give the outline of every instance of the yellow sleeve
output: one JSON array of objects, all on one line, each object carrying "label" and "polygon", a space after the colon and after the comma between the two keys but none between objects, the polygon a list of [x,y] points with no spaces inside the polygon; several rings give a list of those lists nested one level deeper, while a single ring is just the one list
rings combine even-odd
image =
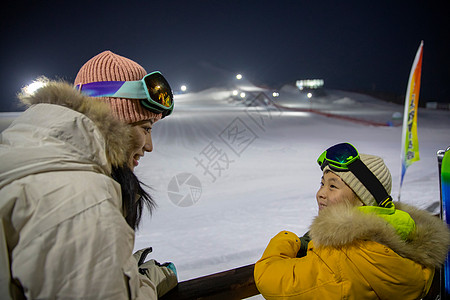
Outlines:
[{"label": "yellow sleeve", "polygon": [[301,244],[299,237],[294,233],[286,231],[282,231],[272,238],[259,261],[255,265],[254,275],[256,284],[258,289],[264,296],[283,293],[287,290],[292,290],[295,284],[296,279],[294,274],[296,266],[296,255],[300,248]]},{"label": "yellow sleeve", "polygon": [[[276,235],[269,243],[261,258],[255,265],[254,275],[256,285],[261,294],[267,299],[326,299],[331,295],[341,295],[342,291],[341,283],[336,281],[334,273],[331,269],[317,254],[314,250],[308,250],[307,255],[298,259],[296,255],[301,246],[301,242],[298,236],[291,232],[283,231]],[[310,249],[314,247],[312,240],[308,245]]]}]

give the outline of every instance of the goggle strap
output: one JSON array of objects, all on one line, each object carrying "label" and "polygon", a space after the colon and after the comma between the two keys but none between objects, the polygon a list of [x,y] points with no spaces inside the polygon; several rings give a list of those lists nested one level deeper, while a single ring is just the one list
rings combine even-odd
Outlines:
[{"label": "goggle strap", "polygon": [[85,94],[91,97],[113,97],[118,98],[141,99],[146,99],[147,97],[145,91],[142,87],[143,84],[142,81],[104,81],[102,82],[94,82],[88,83],[81,85],[77,85],[77,88]]},{"label": "goggle strap", "polygon": [[145,90],[143,87],[143,85],[142,81],[125,81],[124,83],[119,90],[115,93],[114,97],[122,98],[139,99],[146,99],[147,97]]},{"label": "goggle strap", "polygon": [[[76,88],[81,91],[85,94],[91,97],[112,97],[116,98],[139,99],[148,99],[150,96],[146,94],[145,89],[142,88],[144,82],[140,81],[108,81],[104,82],[94,82],[81,85],[77,85]],[[153,100],[152,107],[149,102],[149,104],[144,106],[156,109],[159,107],[158,111],[163,111],[172,108],[173,104],[169,107],[160,104]]]},{"label": "goggle strap", "polygon": [[392,203],[392,197],[388,194],[386,190],[379,180],[368,168],[359,158],[347,166],[348,168],[358,179],[367,189],[373,196],[380,207],[390,207]]}]

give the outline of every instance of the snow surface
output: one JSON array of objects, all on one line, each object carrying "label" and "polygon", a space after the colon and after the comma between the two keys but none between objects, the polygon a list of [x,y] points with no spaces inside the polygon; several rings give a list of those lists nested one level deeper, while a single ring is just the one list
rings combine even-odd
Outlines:
[{"label": "snow surface", "polygon": [[[196,94],[176,95],[174,114],[155,124],[153,131],[154,151],[144,159],[136,171],[141,180],[151,185],[159,206],[152,218],[146,218],[136,237],[136,249],[152,245],[154,258],[161,261],[174,261],[181,281],[254,263],[260,258],[270,239],[280,231],[289,230],[301,235],[307,231],[312,220],[317,214],[315,195],[320,183],[321,172],[315,160],[330,145],[345,141],[352,142],[361,152],[380,155],[391,170],[393,178],[393,198],[398,199],[402,121],[398,119],[398,113],[403,114],[403,106],[392,104],[364,95],[340,91],[327,91],[327,95],[309,100],[297,90],[286,87],[276,99],[276,103],[306,111],[292,111],[263,107],[248,107],[231,96],[231,90],[212,89]],[[408,168],[401,193],[402,201],[438,212],[439,184],[436,151],[450,147],[450,112],[419,109],[418,122],[419,147],[421,159]],[[201,182],[201,196],[193,206],[179,207],[171,201],[168,192],[174,190],[172,179],[180,173],[192,174]],[[307,112],[310,108],[350,117],[384,123],[389,123],[394,126],[370,126]],[[271,91],[246,88],[250,100],[262,91],[271,97]],[[197,199],[198,183],[192,182],[193,200]],[[180,182],[180,195],[189,195],[189,190]],[[198,162],[205,166],[210,161],[210,168],[203,168]]]},{"label": "snow surface", "polygon": [[[315,194],[319,187],[321,172],[315,160],[323,150],[334,144],[346,141],[356,146],[360,152],[378,155],[384,159],[393,176],[393,198],[398,199],[399,189],[401,129],[402,120],[397,117],[403,113],[403,106],[392,104],[364,95],[336,90],[326,90],[326,94],[309,99],[292,86],[281,88],[279,98],[272,98],[271,91],[249,86],[239,87],[247,92],[247,104],[256,98],[260,106],[246,106],[244,101],[232,96],[231,89],[215,88],[201,92],[175,96],[175,109],[172,115],[156,123],[152,131],[154,151],[142,158],[136,172],[141,181],[149,185],[158,206],[152,217],[145,215],[144,220],[136,235],[135,249],[153,246],[151,257],[161,262],[172,261],[176,265],[180,282],[186,280],[254,263],[259,259],[270,239],[280,231],[289,230],[302,236],[317,213]],[[438,213],[439,185],[436,151],[450,147],[450,112],[419,108],[418,127],[420,160],[408,168],[401,192],[401,201]],[[374,126],[312,112],[311,110],[341,116],[392,125],[390,126]],[[1,113],[0,118],[0,130],[4,129],[16,113]],[[271,101],[292,109],[281,109],[273,106]]]}]

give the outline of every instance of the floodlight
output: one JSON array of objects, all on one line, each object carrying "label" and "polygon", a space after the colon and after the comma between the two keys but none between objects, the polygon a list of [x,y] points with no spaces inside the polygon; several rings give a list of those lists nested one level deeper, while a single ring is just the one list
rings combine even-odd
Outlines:
[{"label": "floodlight", "polygon": [[37,80],[26,86],[24,89],[28,94],[33,94],[39,89],[43,87],[46,83],[42,81]]}]

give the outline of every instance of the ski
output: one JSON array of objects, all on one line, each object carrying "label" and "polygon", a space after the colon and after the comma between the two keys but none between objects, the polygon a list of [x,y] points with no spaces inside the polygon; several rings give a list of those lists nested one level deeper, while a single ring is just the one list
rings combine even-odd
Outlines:
[{"label": "ski", "polygon": [[[448,225],[450,221],[450,147],[448,147],[447,150],[440,150],[437,155],[438,157],[439,172],[440,184],[440,209],[440,216]],[[447,258],[442,269],[440,273],[441,280],[440,289],[440,299],[450,299],[450,257],[449,253],[447,254]]]}]

